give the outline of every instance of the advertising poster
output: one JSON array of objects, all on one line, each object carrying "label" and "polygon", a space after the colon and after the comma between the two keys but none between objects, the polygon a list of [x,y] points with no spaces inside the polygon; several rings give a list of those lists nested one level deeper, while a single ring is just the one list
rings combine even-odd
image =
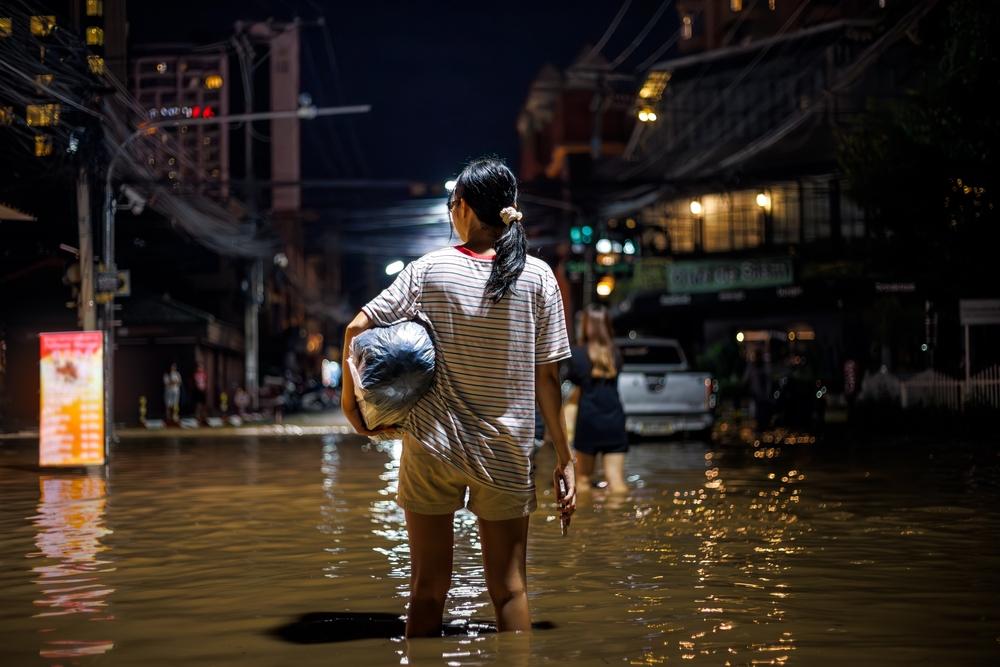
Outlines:
[{"label": "advertising poster", "polygon": [[103,396],[103,333],[94,331],[40,334],[40,381],[41,395],[40,418],[40,466],[71,466],[100,465],[104,463]]}]

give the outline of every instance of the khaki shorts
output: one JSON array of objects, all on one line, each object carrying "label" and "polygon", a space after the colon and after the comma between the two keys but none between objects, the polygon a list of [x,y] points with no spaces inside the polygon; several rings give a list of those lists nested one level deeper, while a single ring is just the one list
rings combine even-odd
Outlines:
[{"label": "khaki shorts", "polygon": [[480,518],[489,521],[500,521],[528,516],[537,506],[534,490],[522,493],[499,490],[481,483],[459,469],[437,458],[407,434],[403,439],[403,450],[400,463],[397,503],[402,508],[416,513],[430,515],[450,514],[466,506],[465,499],[467,488],[469,492],[468,509]]}]

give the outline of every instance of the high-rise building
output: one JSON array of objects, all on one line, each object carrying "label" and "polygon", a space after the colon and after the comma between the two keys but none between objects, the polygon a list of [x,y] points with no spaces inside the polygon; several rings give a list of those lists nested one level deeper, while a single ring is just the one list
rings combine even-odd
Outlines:
[{"label": "high-rise building", "polygon": [[[90,105],[94,98],[94,81],[108,73],[124,81],[126,34],[125,0],[38,0],[15,6],[0,6],[0,56],[8,65],[0,92],[0,125],[24,128],[16,119],[21,118],[29,129],[28,144],[35,157],[43,159],[74,152],[80,138],[68,142],[69,128],[80,125],[80,107]],[[25,94],[24,79],[36,82],[35,91]],[[53,88],[62,89],[63,96],[53,95]],[[66,105],[67,95],[78,103]]]},{"label": "high-rise building", "polygon": [[[148,121],[155,122],[165,120],[210,118],[229,114],[227,86],[228,72],[228,55],[224,52],[194,52],[190,49],[171,53],[165,49],[160,53],[142,55],[133,59],[131,84],[134,95],[142,107]],[[161,142],[146,142],[147,155],[143,156],[155,178],[171,182],[173,188],[220,198],[227,197],[229,172],[229,136],[227,127],[223,124],[207,123],[164,127],[160,129]]]}]

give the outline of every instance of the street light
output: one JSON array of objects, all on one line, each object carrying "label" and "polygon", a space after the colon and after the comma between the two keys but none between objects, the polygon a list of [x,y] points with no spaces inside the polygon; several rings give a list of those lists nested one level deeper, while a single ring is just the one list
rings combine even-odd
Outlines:
[{"label": "street light", "polygon": [[388,264],[385,268],[385,273],[390,276],[395,275],[402,271],[405,267],[405,263],[399,259]]},{"label": "street light", "polygon": [[690,201],[689,208],[691,213],[697,216],[702,214],[703,210],[702,204],[699,200],[695,199]]},{"label": "street light", "polygon": [[771,208],[771,198],[765,192],[761,192],[756,195],[756,204],[761,208],[766,210]]},{"label": "street light", "polygon": [[609,239],[603,238],[598,240],[595,246],[596,251],[603,254],[612,252],[613,248],[612,242]]},{"label": "street light", "polygon": [[[317,108],[311,105],[304,105],[294,110],[247,113],[222,116],[191,118],[184,117],[145,122],[119,143],[108,165],[105,186],[103,251],[105,272],[114,274],[117,270],[115,263],[114,230],[116,205],[112,185],[115,169],[126,148],[140,136],[155,134],[159,128],[169,126],[214,125],[263,120],[297,119],[308,120],[323,116],[348,115],[366,113],[371,109],[371,105],[361,105]],[[104,364],[105,457],[109,455],[110,442],[114,439],[113,404],[114,297],[112,293],[104,306],[105,345]]]},{"label": "street light", "polygon": [[608,275],[601,278],[596,285],[596,293],[602,297],[606,297],[610,295],[614,289],[615,285],[615,280],[613,276]]},{"label": "street light", "polygon": [[457,180],[450,179],[445,182],[444,187],[447,192],[453,192],[457,185]]}]

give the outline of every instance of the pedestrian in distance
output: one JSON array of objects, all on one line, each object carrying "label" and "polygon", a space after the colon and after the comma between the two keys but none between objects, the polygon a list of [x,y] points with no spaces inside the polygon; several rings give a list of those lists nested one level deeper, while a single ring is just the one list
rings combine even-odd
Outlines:
[{"label": "pedestrian in distance", "polygon": [[752,417],[758,430],[765,430],[770,427],[772,416],[772,393],[769,367],[765,362],[765,353],[759,350],[751,350],[748,355],[744,377],[744,381],[749,390],[752,401]]},{"label": "pedestrian in distance", "polygon": [[178,423],[179,419],[180,396],[182,381],[182,377],[178,371],[176,363],[172,363],[167,372],[163,375],[164,395],[164,399],[166,415],[166,420]]},{"label": "pedestrian in distance", "polygon": [[195,418],[200,422],[204,422],[207,416],[208,376],[203,364],[199,361],[192,376],[193,388],[193,401],[195,405]]},{"label": "pedestrian in distance", "polygon": [[246,416],[251,402],[249,394],[242,386],[239,386],[235,389],[234,394],[233,403],[236,410],[236,414],[241,418]]},{"label": "pedestrian in distance", "polygon": [[[417,318],[429,327],[435,345],[436,367],[434,383],[400,425],[404,432],[397,501],[405,511],[411,562],[410,596],[406,627],[406,637],[440,636],[444,606],[452,575],[454,513],[465,505],[477,515],[486,582],[500,631],[528,630],[531,626],[527,595],[526,557],[529,516],[537,506],[531,464],[536,399],[556,451],[555,486],[564,485],[565,495],[557,495],[561,517],[566,521],[575,509],[576,488],[572,457],[560,419],[559,362],[570,355],[561,295],[552,271],[544,262],[529,256],[521,212],[517,208],[517,180],[509,168],[496,159],[478,159],[464,167],[448,200],[449,216],[463,244],[434,251],[410,263],[387,289],[367,304],[347,327],[343,349],[345,369],[352,339],[372,326],[386,326]],[[374,435],[365,425],[355,399],[353,377],[345,372],[342,402],[344,413],[359,434]]]},{"label": "pedestrian in distance", "polygon": [[590,305],[583,311],[578,340],[579,344],[573,348],[568,378],[577,388],[570,400],[577,405],[573,447],[577,460],[576,473],[577,483],[582,490],[590,488],[595,470],[597,457],[601,456],[604,475],[608,491],[614,493],[626,493],[628,489],[624,474],[624,465],[628,444],[624,412],[617,386],[618,374],[623,360],[614,343],[613,331],[608,310],[602,305]]}]

